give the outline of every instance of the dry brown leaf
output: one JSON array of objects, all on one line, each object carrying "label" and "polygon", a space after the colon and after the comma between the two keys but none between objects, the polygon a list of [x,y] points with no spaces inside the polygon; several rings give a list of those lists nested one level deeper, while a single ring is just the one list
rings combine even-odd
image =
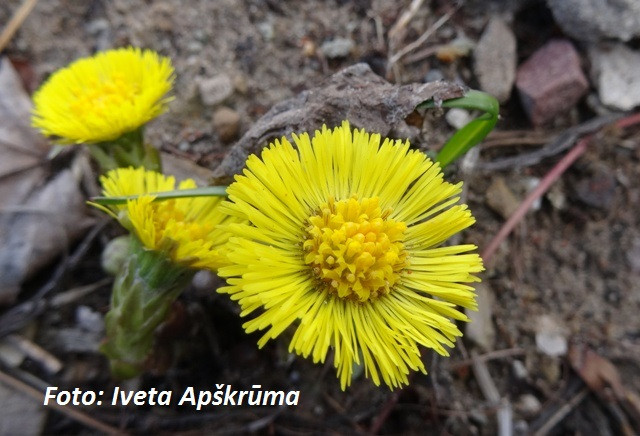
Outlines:
[{"label": "dry brown leaf", "polygon": [[601,356],[584,344],[574,343],[570,346],[568,355],[570,364],[589,388],[592,391],[602,398],[610,402],[617,402],[628,415],[635,426],[635,430],[631,429],[625,418],[620,424],[624,434],[635,434],[640,428],[640,398],[635,392],[626,388],[618,371],[614,364],[607,359]]},{"label": "dry brown leaf", "polygon": [[23,88],[19,77],[9,61],[5,58],[0,58],[0,157],[0,207],[22,204],[34,187],[41,182],[45,174],[42,164],[45,160],[49,147],[41,136],[31,128],[29,124],[31,108],[31,100]]},{"label": "dry brown leaf", "polygon": [[218,184],[229,184],[233,179],[234,174],[240,173],[248,156],[258,152],[271,140],[296,132],[313,132],[325,124],[329,127],[337,126],[344,120],[349,120],[353,128],[361,128],[387,136],[403,138],[411,137],[413,130],[406,124],[405,120],[419,104],[432,98],[437,101],[463,96],[463,89],[458,85],[441,81],[423,84],[393,85],[374,73],[367,64],[360,63],[349,67],[333,75],[320,86],[303,92],[295,97],[277,104],[255,123],[232,148],[220,165],[213,171],[213,183]]},{"label": "dry brown leaf", "polygon": [[46,156],[49,148],[44,139],[30,127],[31,102],[10,62],[3,57],[0,61],[0,157],[0,245],[0,305],[12,303],[19,291],[22,282],[68,247],[69,243],[82,234],[91,222],[86,215],[85,199],[77,179],[70,170],[65,170],[52,177],[48,172]]},{"label": "dry brown leaf", "polygon": [[606,388],[611,389],[616,399],[621,399],[625,397],[625,391],[619,374],[615,367],[611,362],[597,354],[587,346],[579,344],[572,344],[569,351],[569,361],[574,369],[592,391],[610,400],[613,400]]}]

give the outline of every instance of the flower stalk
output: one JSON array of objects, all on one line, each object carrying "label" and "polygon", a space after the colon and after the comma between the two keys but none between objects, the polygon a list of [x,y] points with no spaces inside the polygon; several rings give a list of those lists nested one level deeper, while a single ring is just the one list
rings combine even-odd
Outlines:
[{"label": "flower stalk", "polygon": [[162,171],[162,167],[160,155],[157,149],[144,141],[143,130],[143,126],[131,132],[126,133],[114,140],[93,144],[88,147],[90,154],[100,166],[103,173],[118,168],[131,167],[143,167],[149,170],[160,172]]},{"label": "flower stalk", "polygon": [[99,349],[109,358],[112,373],[116,378],[125,379],[138,375],[145,369],[147,361],[153,349],[155,331],[166,318],[171,305],[193,277],[194,270],[174,263],[162,252],[146,249],[135,236],[130,236],[128,255],[123,267],[115,277],[111,301],[111,308],[105,317],[107,337]]}]

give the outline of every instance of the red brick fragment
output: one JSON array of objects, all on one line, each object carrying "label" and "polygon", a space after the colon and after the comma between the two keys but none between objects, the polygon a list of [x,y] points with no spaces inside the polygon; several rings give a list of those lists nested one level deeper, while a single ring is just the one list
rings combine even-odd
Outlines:
[{"label": "red brick fragment", "polygon": [[566,40],[552,40],[538,50],[517,69],[516,84],[524,108],[533,124],[537,126],[547,123],[558,115],[574,106],[587,91],[589,84],[581,68],[579,56],[572,44]]}]

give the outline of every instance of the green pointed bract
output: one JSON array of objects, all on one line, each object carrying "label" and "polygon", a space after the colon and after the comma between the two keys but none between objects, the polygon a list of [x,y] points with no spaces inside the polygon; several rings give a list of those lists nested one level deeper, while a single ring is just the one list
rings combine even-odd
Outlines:
[{"label": "green pointed bract", "polygon": [[112,141],[102,142],[93,144],[88,147],[92,156],[98,163],[104,173],[112,169],[128,167],[143,167],[149,170],[160,172],[162,171],[161,160],[158,150],[149,144],[144,143],[143,126],[133,131],[124,134],[118,138]]},{"label": "green pointed bract", "polygon": [[172,263],[164,253],[145,249],[135,237],[131,235],[129,247],[129,256],[114,281],[110,311],[106,315],[106,338],[100,349],[110,360],[111,371],[115,378],[124,379],[134,377],[142,372],[153,348],[155,330],[168,316],[170,306],[189,283],[194,274],[194,270]]}]

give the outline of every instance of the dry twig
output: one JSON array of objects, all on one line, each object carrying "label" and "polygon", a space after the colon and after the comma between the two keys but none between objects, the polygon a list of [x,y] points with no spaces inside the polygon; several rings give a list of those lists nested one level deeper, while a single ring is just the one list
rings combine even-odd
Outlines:
[{"label": "dry twig", "polygon": [[24,0],[21,6],[16,11],[0,35],[0,52],[2,52],[13,36],[22,24],[36,4],[38,0]]},{"label": "dry twig", "polygon": [[472,352],[473,365],[472,366],[475,377],[482,392],[485,397],[489,402],[498,406],[497,412],[498,432],[499,436],[511,436],[513,432],[512,413],[511,405],[506,398],[501,398],[499,393],[484,361],[478,358],[478,355],[474,352]]},{"label": "dry twig", "polygon": [[29,357],[40,364],[48,373],[53,374],[57,373],[62,369],[63,365],[59,359],[38,345],[22,336],[14,334],[6,336],[6,340],[16,348]]},{"label": "dry twig", "polygon": [[[532,152],[520,154],[516,156],[509,157],[490,162],[482,162],[478,164],[478,170],[493,171],[505,169],[516,169],[537,164],[544,159],[558,154],[571,147],[580,136],[598,131],[603,127],[621,118],[621,114],[612,114],[593,119],[581,124],[568,129],[556,136],[554,140],[541,148]],[[518,142],[522,144],[527,142]]]},{"label": "dry twig", "polygon": [[401,389],[400,389],[393,392],[381,411],[376,418],[372,424],[369,433],[374,435],[378,433],[386,420],[397,403],[400,395]]},{"label": "dry twig", "polygon": [[493,351],[478,355],[473,358],[462,360],[448,365],[448,369],[454,370],[471,365],[477,359],[485,362],[491,360],[525,354],[525,349],[521,348],[510,348],[506,349]]},{"label": "dry twig", "polygon": [[[545,193],[550,187],[564,172],[570,166],[585,152],[587,147],[591,140],[592,135],[588,135],[580,140],[545,176],[536,187],[519,206],[515,213],[511,216],[496,235],[489,243],[482,253],[482,258],[488,266],[495,252],[500,245],[522,219],[533,203]],[[634,114],[617,121],[614,125],[619,128],[628,127],[640,123],[640,114]],[[601,128],[606,124],[595,123]],[[583,127],[588,123],[584,123]]]},{"label": "dry twig", "polygon": [[455,8],[441,17],[419,37],[414,41],[406,46],[401,50],[390,56],[387,67],[388,73],[400,59],[409,53],[421,46],[425,42],[441,27],[448,21],[459,8],[461,4],[457,4]]},{"label": "dry twig", "polygon": [[536,431],[532,436],[544,436],[550,432],[553,428],[583,400],[588,393],[588,388],[585,387],[580,391],[570,400],[558,409],[555,414],[548,419],[545,424]]}]

